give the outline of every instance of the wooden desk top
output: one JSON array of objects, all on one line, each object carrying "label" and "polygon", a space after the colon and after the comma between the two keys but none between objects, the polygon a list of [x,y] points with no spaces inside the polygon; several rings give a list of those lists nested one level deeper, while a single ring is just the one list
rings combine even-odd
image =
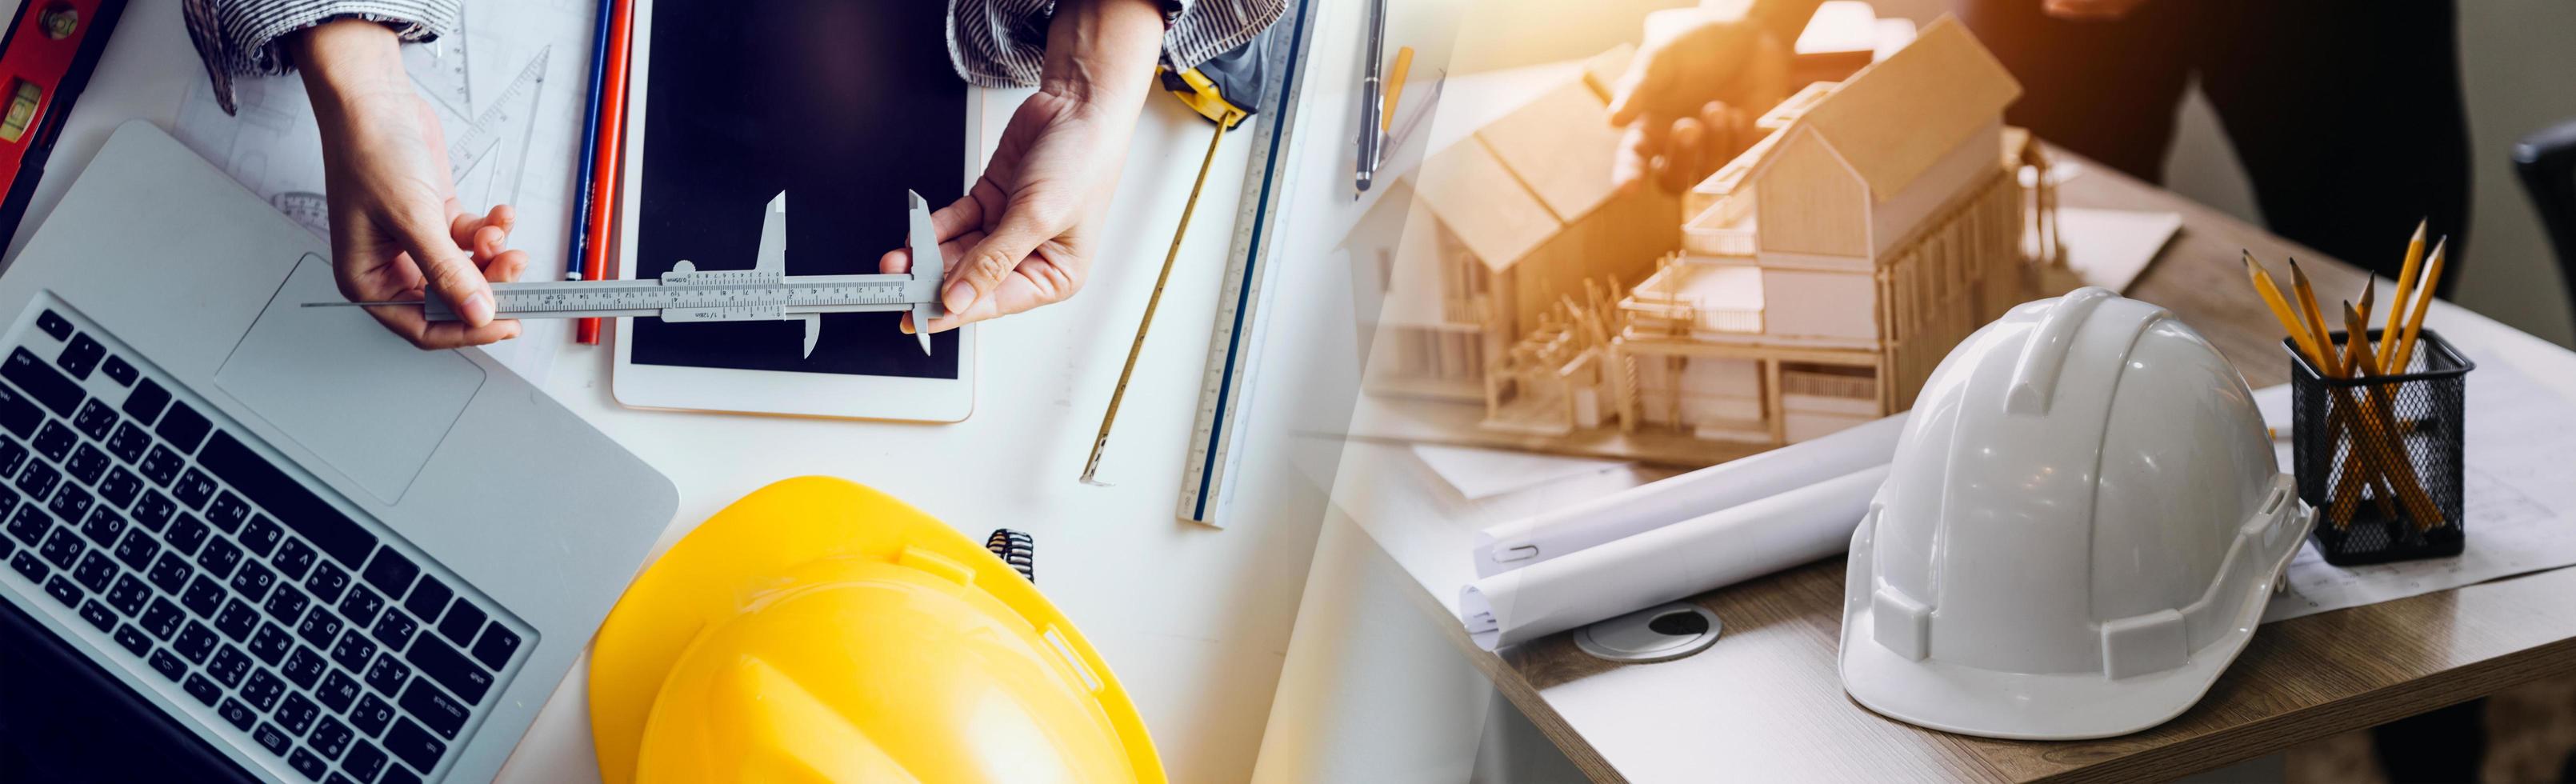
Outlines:
[{"label": "wooden desk top", "polygon": [[[2294,744],[2483,696],[2516,684],[2576,669],[2576,571],[2564,569],[2265,625],[2199,704],[2171,722],[2127,737],[2077,742],[2003,742],[1924,730],[1875,715],[1846,697],[1836,671],[1844,559],[1838,557],[1689,599],[1714,611],[1726,626],[1723,638],[1705,653],[1663,664],[1617,665],[1580,653],[1563,633],[1496,655],[1475,650],[1454,623],[1447,626],[1504,693],[1581,768],[1598,780],[2162,780],[2277,751]],[[2186,226],[2130,291],[2131,296],[2165,306],[2205,335],[2259,388],[2288,380],[2279,331],[2242,276],[2238,249],[2251,249],[2277,272],[2284,257],[2298,257],[2323,297],[2358,291],[2366,273],[2089,161],[2085,172],[2061,190],[2064,205],[2180,212]]]}]

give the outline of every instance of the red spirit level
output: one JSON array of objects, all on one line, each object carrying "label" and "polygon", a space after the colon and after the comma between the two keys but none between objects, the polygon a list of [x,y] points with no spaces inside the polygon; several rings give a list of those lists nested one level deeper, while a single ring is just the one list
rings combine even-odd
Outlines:
[{"label": "red spirit level", "polygon": [[5,247],[23,218],[29,199],[74,102],[85,87],[125,5],[125,0],[24,0],[0,40],[0,183],[6,186],[5,201],[0,201],[0,247]]}]

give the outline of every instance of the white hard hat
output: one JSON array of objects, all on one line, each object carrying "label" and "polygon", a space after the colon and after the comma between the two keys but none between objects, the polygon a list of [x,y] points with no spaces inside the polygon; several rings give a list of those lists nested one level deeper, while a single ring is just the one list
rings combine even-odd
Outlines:
[{"label": "white hard hat", "polygon": [[2246,382],[2202,337],[2161,308],[2088,286],[2060,298],[2024,304],[1965,339],[1927,378],[1886,480],[1853,538],[1847,573],[1839,667],[1847,693],[1871,710],[1909,723],[1957,733],[2015,739],[2076,739],[2124,734],[2165,722],[2194,704],[2251,637],[2271,591],[2314,520],[2277,461]]}]

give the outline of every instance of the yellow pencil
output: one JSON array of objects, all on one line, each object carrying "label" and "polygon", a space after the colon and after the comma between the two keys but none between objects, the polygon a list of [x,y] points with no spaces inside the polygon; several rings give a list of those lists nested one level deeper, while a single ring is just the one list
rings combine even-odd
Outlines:
[{"label": "yellow pencil", "polygon": [[1380,116],[1381,132],[1390,132],[1392,123],[1415,51],[1409,46],[1399,47],[1386,82],[1387,88],[1383,97],[1383,106]]},{"label": "yellow pencil", "polygon": [[[2424,493],[2413,466],[2391,440],[2397,438],[2399,432],[2394,421],[2382,407],[2364,405],[2362,413],[2376,421],[2384,438],[2366,438],[2362,428],[2353,428],[2356,439],[2373,452],[2387,478],[2396,486],[2400,502],[2414,518],[2419,531],[2446,523],[2441,512]],[[2358,376],[2365,378],[2383,376],[2372,354],[2359,354]],[[2358,312],[2351,309],[2350,303],[2345,303],[2347,329],[2362,329],[2366,327]]]},{"label": "yellow pencil", "polygon": [[2403,334],[2391,362],[2382,366],[2394,372],[2403,373],[2410,367],[2416,339],[2435,294],[2435,288],[2444,266],[2447,237],[2436,243],[2416,292],[2416,300],[2403,328]]},{"label": "yellow pencil", "polygon": [[2323,373],[2334,365],[2327,360],[2317,340],[2293,313],[2276,284],[2248,251],[2242,257],[2253,286],[2304,356]]},{"label": "yellow pencil", "polygon": [[2400,334],[2412,287],[2419,270],[2424,252],[2427,222],[2420,222],[2411,238],[2397,283],[2395,294],[2380,344],[2377,358],[2382,367],[2398,367],[2392,363],[2396,340]]},{"label": "yellow pencil", "polygon": [[2349,369],[2336,357],[2329,328],[2308,279],[2294,259],[2289,259],[2288,264],[2293,281],[2293,289],[2302,312],[2308,320],[2313,334],[2321,347],[2325,350],[2329,360],[2339,363],[2329,370],[2335,377],[2349,377]]}]

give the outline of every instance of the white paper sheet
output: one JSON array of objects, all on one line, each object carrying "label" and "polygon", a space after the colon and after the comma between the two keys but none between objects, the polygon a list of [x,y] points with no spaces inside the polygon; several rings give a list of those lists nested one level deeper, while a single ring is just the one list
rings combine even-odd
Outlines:
[{"label": "white paper sheet", "polygon": [[1423,444],[1415,444],[1410,447],[1416,458],[1466,499],[1478,500],[1563,479],[1615,470],[1632,465],[1627,461],[1569,457],[1510,451]]},{"label": "white paper sheet", "polygon": [[[2489,359],[2467,376],[2464,472],[2465,551],[2459,557],[2346,568],[2326,564],[2312,545],[2303,548],[2289,567],[2289,591],[2272,599],[2263,619],[2268,622],[2407,597],[2576,563],[2576,501],[2576,402],[2538,384],[2506,362]],[[2289,388],[2284,384],[2256,392],[2257,404],[2284,435],[2276,444],[2284,472],[2290,470]]]},{"label": "white paper sheet", "polygon": [[1490,527],[1480,532],[1473,555],[1479,577],[1522,568],[1799,487],[1803,487],[1891,461],[1906,418],[1902,413],[1804,442],[1673,477],[1543,514]]},{"label": "white paper sheet", "polygon": [[2167,242],[2182,228],[2182,217],[2176,213],[2077,208],[2060,208],[2058,215],[2069,266],[2085,283],[2121,293],[2139,277]]},{"label": "white paper sheet", "polygon": [[[467,0],[463,34],[427,44],[405,45],[404,58],[416,91],[437,113],[447,145],[459,202],[475,213],[504,202],[515,206],[520,217],[510,244],[530,254],[525,280],[558,279],[570,254],[570,212],[589,73],[595,4],[573,0]],[[318,127],[299,76],[239,78],[234,84],[238,115],[225,115],[204,82],[185,93],[173,131],[176,137],[318,236],[328,233]],[[483,349],[511,369],[541,386],[569,337],[569,320],[524,321],[522,337]]]},{"label": "white paper sheet", "polygon": [[1529,566],[1482,578],[1461,589],[1461,617],[1473,639],[1487,650],[1523,642],[1844,552],[1889,466],[1879,465],[1710,513]]}]

